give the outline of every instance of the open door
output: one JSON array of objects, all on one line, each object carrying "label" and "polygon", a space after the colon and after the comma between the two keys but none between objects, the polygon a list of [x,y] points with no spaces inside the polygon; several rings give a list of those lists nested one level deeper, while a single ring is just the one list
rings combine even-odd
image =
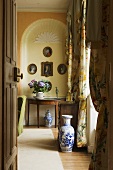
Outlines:
[{"label": "open door", "polygon": [[18,82],[14,81],[14,69],[16,66],[16,1],[14,0],[3,0],[3,14],[4,12],[3,19],[3,45],[3,93],[3,117],[2,121],[3,125],[3,136],[2,134],[3,145],[2,150],[3,148],[2,161],[2,169],[0,170],[15,170],[19,169],[17,167],[17,83]]}]

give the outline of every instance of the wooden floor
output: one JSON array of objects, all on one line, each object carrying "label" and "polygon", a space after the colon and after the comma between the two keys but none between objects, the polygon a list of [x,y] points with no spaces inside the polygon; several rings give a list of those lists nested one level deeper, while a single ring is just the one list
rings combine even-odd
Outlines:
[{"label": "wooden floor", "polygon": [[[87,150],[86,148],[82,149],[84,148],[76,149],[78,148],[74,149],[74,151],[70,153],[64,153],[59,150],[59,154],[64,168],[64,170],[88,170],[88,168],[90,160],[91,154],[89,154],[88,155]],[[58,135],[58,129],[56,128],[51,128],[55,138],[57,141]],[[59,146],[58,147],[59,149]]]},{"label": "wooden floor", "polygon": [[[74,149],[74,151],[69,153],[64,153],[59,150],[59,146],[58,144],[58,149],[59,153],[64,169],[65,170],[88,170],[88,168],[90,160],[91,154],[88,154],[86,149]],[[58,128],[56,128],[52,127],[51,129],[53,133],[55,139],[58,141]],[[27,127],[26,126],[23,128],[30,128],[32,127],[31,126],[27,126]],[[38,127],[36,126],[37,127],[34,126],[31,128],[36,128]],[[39,127],[42,128],[47,128],[45,127]]]}]

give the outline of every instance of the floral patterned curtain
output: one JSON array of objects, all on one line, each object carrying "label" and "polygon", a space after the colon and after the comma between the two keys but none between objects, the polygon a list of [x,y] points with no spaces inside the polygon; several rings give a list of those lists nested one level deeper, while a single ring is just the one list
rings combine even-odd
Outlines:
[{"label": "floral patterned curtain", "polygon": [[[87,15],[87,21],[85,21],[85,10],[86,0],[73,0],[74,4],[73,12],[74,18],[73,22],[75,26],[72,33],[72,37],[74,35],[73,41],[72,72],[72,92],[74,95],[74,100],[79,100],[80,105],[79,106],[78,128],[77,129],[77,146],[80,147],[85,146],[87,142],[86,135],[86,99],[87,95],[86,88],[87,83],[86,82],[87,68],[85,71],[85,64],[87,63],[90,53],[88,48],[86,48],[85,39],[87,37],[87,41],[91,42],[90,71],[90,89],[92,100],[96,110],[99,112],[97,123],[96,133],[95,138],[95,144],[94,149],[89,167],[89,170],[107,170],[108,168],[107,163],[108,165],[107,159],[108,161],[107,154],[107,139],[108,117],[108,99],[107,95],[108,91],[107,87],[108,87],[106,80],[107,75],[106,74],[106,62],[108,54],[107,50],[108,46],[108,36],[109,14],[109,0],[87,0],[87,10],[88,8]],[[86,33],[86,37],[85,36]]]},{"label": "floral patterned curtain", "polygon": [[86,112],[86,108],[87,90],[87,85],[88,81],[87,74],[89,65],[88,62],[89,62],[90,50],[87,46],[86,48],[85,26],[86,22],[86,0],[75,0],[77,1],[73,1],[73,10],[72,15],[74,12],[74,17],[71,17],[72,21],[71,29],[73,32],[72,36],[73,42],[72,46],[73,52],[71,57],[72,61],[70,67],[72,67],[71,79],[71,84],[70,88],[72,85],[71,92],[73,95],[74,100],[78,100],[79,102],[78,124],[77,131],[77,147],[83,147],[87,145],[86,132],[86,119],[87,117]]},{"label": "floral patterned curtain", "polygon": [[[107,79],[106,68],[108,53],[107,48],[108,50],[108,35],[109,15],[109,0],[102,0],[101,3],[101,10],[102,8],[101,18],[100,23],[101,21],[101,35],[97,36],[98,32],[99,31],[95,32],[96,37],[100,37],[100,41],[98,38],[96,42],[92,41],[97,38],[91,36],[93,36],[92,34],[90,37],[90,32],[87,35],[91,42],[91,51],[90,70],[90,89],[92,100],[96,110],[97,111],[99,112],[97,123],[95,138],[95,143],[94,150],[92,154],[91,161],[89,166],[89,170],[107,170],[108,168],[107,146],[107,140],[108,120],[108,96],[107,98],[108,91]],[[89,28],[90,31],[92,31],[90,29],[92,28]],[[97,8],[96,10],[93,12],[96,12]],[[97,1],[94,2],[97,3]],[[100,3],[99,0],[98,3]],[[97,12],[100,13],[100,11]],[[98,31],[99,28],[97,28]]]},{"label": "floral patterned curtain", "polygon": [[80,68],[79,77],[79,90],[80,92],[78,97],[80,101],[79,102],[79,108],[78,119],[77,136],[77,147],[82,147],[87,146],[87,139],[86,135],[87,131],[87,111],[86,109],[87,105],[86,105],[88,93],[88,74],[89,68],[90,52],[90,48],[88,47],[82,46],[81,49],[84,52],[82,56],[82,51],[81,54],[80,66],[79,70]]},{"label": "floral patterned curtain", "polygon": [[79,104],[78,122],[77,133],[77,147],[82,147],[87,146],[87,140],[86,135],[87,123],[86,107],[86,103],[88,92],[88,78],[89,64],[90,52],[90,48],[86,47],[86,26],[85,28],[86,20],[86,1],[83,1],[82,4],[82,19],[81,32],[80,50],[81,48],[80,58],[79,75],[79,95],[78,97],[80,101]]},{"label": "floral patterned curtain", "polygon": [[71,95],[72,83],[72,35],[70,30],[69,43],[69,51],[68,64],[68,84],[67,82],[68,86],[68,90],[67,97],[67,101],[72,101],[73,95],[72,93]]},{"label": "floral patterned curtain", "polygon": [[73,51],[72,47],[73,49],[72,40],[72,3],[70,3],[70,6],[67,13],[67,26],[66,41],[66,58],[67,62],[66,60],[68,67],[68,80],[67,84],[68,86],[68,90],[66,98],[67,101],[72,101],[73,99],[73,94],[71,93],[72,85],[72,49]]}]

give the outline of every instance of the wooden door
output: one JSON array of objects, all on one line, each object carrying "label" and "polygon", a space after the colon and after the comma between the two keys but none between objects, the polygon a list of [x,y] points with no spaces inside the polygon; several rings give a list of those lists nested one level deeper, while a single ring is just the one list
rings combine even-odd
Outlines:
[{"label": "wooden door", "polygon": [[4,59],[3,64],[4,69],[3,82],[4,82],[3,87],[3,165],[2,170],[16,170],[17,168],[17,84],[18,83],[14,82],[14,68],[16,65],[16,1],[14,0],[4,0],[3,3],[3,7],[4,11],[3,20],[4,20],[3,27],[4,32],[3,33],[4,40],[3,45],[3,55]]},{"label": "wooden door", "polygon": [[3,133],[2,126],[2,119],[3,121],[2,116],[2,90],[3,92],[2,85],[2,70],[3,72],[2,67],[3,53],[3,49],[2,51],[3,45],[3,1],[1,0],[0,3],[0,170],[2,170],[2,164],[3,166],[2,161],[2,148],[3,150],[2,143],[2,131]]}]

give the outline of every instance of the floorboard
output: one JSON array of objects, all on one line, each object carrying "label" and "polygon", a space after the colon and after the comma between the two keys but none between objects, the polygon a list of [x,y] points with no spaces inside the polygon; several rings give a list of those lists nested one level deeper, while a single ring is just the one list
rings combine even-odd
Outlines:
[{"label": "floorboard", "polygon": [[[90,162],[91,154],[88,154],[87,152],[87,148],[75,148],[73,152],[69,153],[64,153],[60,151],[59,146],[58,144],[59,153],[64,169],[65,170],[88,170],[89,162]],[[56,140],[58,139],[58,129],[56,128],[52,128],[53,133]]]},{"label": "floorboard", "polygon": [[[61,150],[59,148],[59,143],[58,145],[58,149],[59,153],[63,166],[64,170],[88,170],[89,162],[90,162],[91,154],[89,154],[87,153],[87,149],[85,148],[76,148],[72,151],[74,152],[66,153],[61,152]],[[54,137],[58,142],[58,128],[51,127],[52,132],[53,132]],[[23,128],[37,128],[37,126],[30,126],[26,127],[26,126]],[[48,128],[46,127],[39,127],[42,128]]]}]

